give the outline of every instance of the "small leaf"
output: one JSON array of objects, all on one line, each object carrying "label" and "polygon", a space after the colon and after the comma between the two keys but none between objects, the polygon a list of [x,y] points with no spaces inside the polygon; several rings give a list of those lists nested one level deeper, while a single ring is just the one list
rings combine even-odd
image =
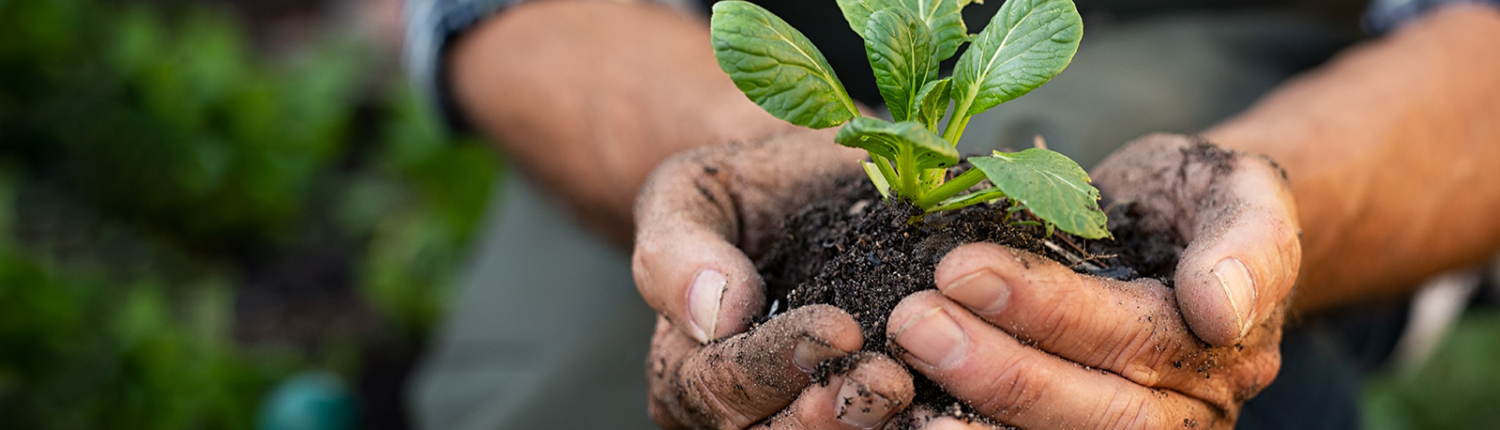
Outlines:
[{"label": "small leaf", "polygon": [[1106,216],[1098,205],[1099,191],[1090,184],[1091,180],[1086,171],[1068,157],[1051,150],[1033,148],[1013,153],[996,152],[990,157],[972,157],[968,160],[984,173],[989,180],[1006,195],[1019,202],[1044,221],[1055,224],[1062,230],[1084,238],[1095,239],[1110,236],[1109,231],[1105,228]]},{"label": "small leaf", "polygon": [[896,159],[906,151],[913,157],[917,168],[925,169],[947,167],[956,164],[958,160],[958,154],[955,148],[921,124],[914,122],[893,123],[873,118],[859,117],[851,121],[841,129],[835,137],[836,142],[846,146],[864,149],[873,154],[890,159]]},{"label": "small leaf", "polygon": [[751,100],[776,117],[801,126],[816,128],[826,128],[841,124],[859,115],[857,108],[826,59],[804,35],[764,8],[744,1],[722,1],[714,5],[711,21],[711,40],[719,65]]},{"label": "small leaf", "polygon": [[940,61],[952,57],[966,40],[967,30],[962,18],[960,0],[836,0],[851,28],[861,36],[866,35],[866,27],[871,15],[878,11],[899,8],[912,12],[924,22],[932,33],[937,46],[934,59]]},{"label": "small leaf", "polygon": [[913,101],[914,107],[910,109],[916,112],[912,119],[925,125],[930,129],[934,130],[947,113],[951,100],[948,89],[952,78],[943,79],[929,82],[917,93],[917,97]]},{"label": "small leaf", "polygon": [[910,118],[917,93],[928,82],[938,77],[938,61],[934,60],[932,36],[930,31],[922,21],[910,12],[897,8],[878,11],[871,15],[866,27],[865,40],[865,49],[874,73],[879,90],[896,122],[905,121]]},{"label": "small leaf", "polygon": [[965,111],[958,113],[968,116],[976,115],[999,104],[1022,96],[1045,83],[1063,70],[1076,52],[1082,33],[1082,20],[1071,0],[1009,0],[1004,3],[986,28],[978,34],[970,47],[959,60],[954,70],[952,96]]}]

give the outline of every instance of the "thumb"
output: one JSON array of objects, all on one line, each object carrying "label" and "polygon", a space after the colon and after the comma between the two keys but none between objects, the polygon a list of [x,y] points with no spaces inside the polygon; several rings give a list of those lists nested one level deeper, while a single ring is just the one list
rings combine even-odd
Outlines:
[{"label": "thumb", "polygon": [[1285,300],[1295,282],[1300,267],[1301,253],[1296,209],[1282,171],[1266,157],[1238,154],[1229,164],[1228,171],[1215,169],[1207,195],[1202,198],[1194,220],[1193,236],[1179,263],[1175,277],[1175,291],[1185,320],[1200,339],[1217,346],[1229,346],[1244,336],[1254,327],[1275,314],[1274,310]]},{"label": "thumb", "polygon": [[761,308],[764,301],[763,282],[751,261],[734,243],[738,242],[741,222],[738,211],[729,203],[735,200],[719,176],[726,174],[707,150],[688,152],[672,158],[655,171],[638,198],[635,210],[637,233],[632,260],[632,270],[638,290],[647,303],[689,336],[702,343],[744,331],[750,313]]},{"label": "thumb", "polygon": [[706,342],[745,331],[750,315],[764,307],[764,284],[750,258],[764,251],[775,236],[773,228],[788,210],[802,206],[834,185],[835,179],[857,173],[861,151],[831,143],[834,129],[792,132],[755,143],[704,147],[673,156],[652,173],[636,202],[634,211],[637,237],[631,265],[638,289],[647,303],[695,340]]}]

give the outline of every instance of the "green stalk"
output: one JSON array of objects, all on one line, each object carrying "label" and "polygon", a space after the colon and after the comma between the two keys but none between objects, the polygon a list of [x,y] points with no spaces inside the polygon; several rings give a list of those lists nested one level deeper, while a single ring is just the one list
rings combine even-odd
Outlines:
[{"label": "green stalk", "polygon": [[985,179],[984,173],[976,168],[972,168],[967,171],[950,180],[942,185],[926,193],[922,198],[913,200],[913,204],[920,208],[927,209],[955,195],[972,187]]},{"label": "green stalk", "polygon": [[948,124],[942,137],[956,146],[971,117],[967,112],[973,104],[974,97],[970,96],[965,99],[963,103],[959,104],[952,114],[951,120]]},{"label": "green stalk", "polygon": [[922,185],[924,189],[928,191],[944,183],[944,179],[947,169],[945,168],[934,168],[932,169],[925,169],[923,173],[923,180]]},{"label": "green stalk", "polygon": [[916,165],[916,161],[914,155],[910,150],[904,150],[897,153],[896,166],[896,171],[900,178],[901,184],[901,195],[912,201],[916,201],[921,198],[918,185],[919,175],[920,173]]},{"label": "green stalk", "polygon": [[872,162],[876,164],[879,171],[885,179],[887,184],[897,184],[899,179],[897,173],[893,170],[889,161],[883,157],[870,152],[869,154],[871,156]]},{"label": "green stalk", "polygon": [[924,210],[925,213],[933,213],[954,210],[982,203],[993,201],[993,200],[1005,197],[1006,196],[1002,193],[995,192],[993,198],[977,198],[964,200]]}]

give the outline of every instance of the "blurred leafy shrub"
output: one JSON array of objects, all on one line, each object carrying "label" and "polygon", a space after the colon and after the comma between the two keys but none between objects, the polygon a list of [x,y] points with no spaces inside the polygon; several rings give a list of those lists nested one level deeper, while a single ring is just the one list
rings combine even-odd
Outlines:
[{"label": "blurred leafy shrub", "polygon": [[[438,318],[501,164],[484,145],[450,141],[439,122],[402,83],[370,76],[373,51],[353,39],[332,36],[274,59],[255,49],[233,17],[201,6],[80,0],[0,0],[0,351],[0,428],[249,428],[258,399],[278,378],[317,362],[349,375],[358,371],[358,358],[311,356],[305,349],[235,343],[235,296],[265,254],[293,255],[310,241],[336,240],[347,255],[341,287],[357,292],[379,318],[372,332],[420,338]],[[40,230],[18,223],[16,189],[44,189],[91,212],[90,224],[67,224],[18,240],[19,232]],[[114,260],[92,245],[72,248],[86,255],[52,256],[47,234],[99,235],[98,230],[125,231],[149,253],[173,257]],[[364,349],[332,347],[333,355]]]},{"label": "blurred leafy shrub", "polygon": [[[211,282],[191,288],[190,293],[173,295],[160,281],[141,280],[121,285],[94,271],[58,267],[24,255],[8,237],[0,239],[0,348],[0,412],[6,428],[45,429],[141,429],[250,428],[254,403],[276,378],[293,370],[302,361],[287,351],[243,351],[229,343],[230,294],[223,284]],[[0,180],[0,200],[13,201],[14,181],[7,177]],[[11,210],[8,204],[0,214],[0,227],[10,228]]]},{"label": "blurred leafy shrub", "polygon": [[1363,401],[1366,425],[1373,430],[1456,429],[1495,428],[1500,425],[1500,410],[1495,403],[1500,397],[1500,310],[1480,308],[1468,311],[1432,358],[1418,371],[1411,375],[1401,375],[1390,372],[1373,379],[1365,388]]},{"label": "blurred leafy shrub", "polygon": [[305,195],[345,147],[361,63],[355,49],[327,49],[282,70],[261,66],[251,54],[236,22],[224,15],[191,9],[176,25],[167,25],[156,12],[143,6],[118,6],[79,1],[10,1],[0,6],[0,24],[12,36],[0,38],[0,125],[0,147],[26,157],[42,173],[65,179],[103,213],[135,223],[194,246],[221,247],[282,236],[310,204]]}]

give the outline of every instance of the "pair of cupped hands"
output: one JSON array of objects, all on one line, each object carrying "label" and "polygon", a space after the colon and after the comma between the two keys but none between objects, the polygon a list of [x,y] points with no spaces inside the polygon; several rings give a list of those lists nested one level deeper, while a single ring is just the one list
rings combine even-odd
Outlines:
[{"label": "pair of cupped hands", "polygon": [[[906,297],[889,316],[887,334],[907,366],[885,355],[862,352],[861,329],[850,315],[830,306],[808,306],[786,312],[750,331],[747,321],[764,306],[764,286],[752,262],[770,247],[779,220],[830,189],[837,177],[862,174],[856,162],[864,154],[832,144],[832,131],[790,131],[762,142],[700,148],[673,156],[654,171],[636,202],[633,272],[640,293],[659,314],[647,367],[653,419],[666,428],[868,429],[915,422],[924,429],[992,428],[913,406],[912,370],[924,375],[992,421],[1026,429],[1231,428],[1244,402],[1272,382],[1280,365],[1279,347],[1287,299],[1300,265],[1297,215],[1283,172],[1267,158],[1210,147],[1187,136],[1159,134],[1140,138],[1117,151],[1091,173],[1108,202],[1130,202],[1146,232],[1176,237],[1186,244],[1170,287],[1152,278],[1125,282],[1081,274],[1048,259],[994,244],[978,243],[955,248],[936,265],[936,289]],[[853,354],[852,368],[816,383],[811,375],[820,362]]]}]

